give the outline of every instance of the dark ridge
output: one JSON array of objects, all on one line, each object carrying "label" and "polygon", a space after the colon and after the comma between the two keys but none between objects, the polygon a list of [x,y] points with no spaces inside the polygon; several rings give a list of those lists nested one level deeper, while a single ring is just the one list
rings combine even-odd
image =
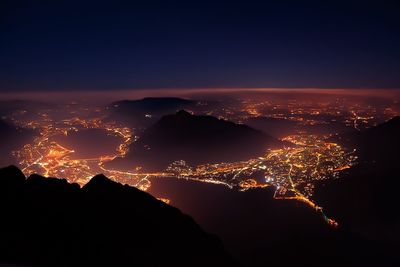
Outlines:
[{"label": "dark ridge", "polygon": [[398,154],[400,150],[400,117],[396,116],[388,121],[379,125],[360,132],[338,135],[334,140],[350,148],[356,148],[358,156],[360,157],[360,161],[372,162],[387,165],[397,164]]},{"label": "dark ridge", "polygon": [[15,164],[13,157],[11,155],[11,151],[21,148],[25,144],[31,142],[35,133],[35,131],[29,129],[21,128],[16,127],[12,122],[0,119],[0,138],[1,142],[0,149],[0,167],[10,163]]},{"label": "dark ridge", "polygon": [[397,242],[400,240],[400,214],[397,212],[398,208],[398,188],[400,188],[400,164],[398,155],[400,150],[400,117],[396,117],[384,123],[361,132],[339,136],[338,141],[347,146],[356,148],[359,157],[358,164],[345,173],[342,179],[326,181],[317,186],[315,197],[331,214],[343,222],[348,228],[366,235],[369,238],[385,240],[393,240]]},{"label": "dark ridge", "polygon": [[103,191],[110,190],[110,188],[114,188],[116,187],[120,188],[119,184],[109,179],[105,176],[103,174],[99,174],[95,176],[88,182],[88,183],[84,185],[82,189],[85,190],[89,191],[94,190]]},{"label": "dark ridge", "polygon": [[15,166],[0,169],[0,212],[2,216],[0,223],[0,262],[32,266],[236,266],[217,238],[204,232],[191,218],[172,207],[137,189],[114,182],[102,175],[97,175],[82,189],[76,184],[71,184],[64,180],[33,175],[25,179],[22,173]]},{"label": "dark ridge", "polygon": [[163,170],[172,162],[178,160],[186,160],[190,166],[207,163],[229,162],[241,160],[246,160],[263,155],[268,148],[282,147],[287,144],[276,139],[260,131],[243,124],[239,124],[209,116],[201,116],[193,115],[186,111],[181,110],[174,114],[164,116],[153,125],[146,129],[144,133],[139,140],[131,145],[130,152],[125,159],[119,159],[111,164],[116,164],[122,168],[126,165],[132,166],[132,164],[139,166],[149,170]]},{"label": "dark ridge", "polygon": [[17,110],[30,110],[31,112],[35,114],[38,110],[42,109],[46,109],[54,107],[52,104],[47,103],[40,101],[36,101],[20,100],[16,99],[14,100],[0,100],[0,117],[10,115]]},{"label": "dark ridge", "polygon": [[245,120],[244,123],[255,129],[267,132],[276,138],[281,138],[287,136],[291,134],[295,134],[298,127],[297,122],[285,119],[265,117],[252,117]]},{"label": "dark ridge", "polygon": [[[143,99],[135,100],[126,100],[118,101],[113,103],[107,107],[110,112],[110,118],[113,118],[119,121],[123,121],[132,127],[146,127],[152,124],[157,119],[166,114],[174,113],[178,110],[186,108],[194,107],[197,102],[192,100],[185,99],[173,97],[148,97]],[[145,115],[152,115],[150,117]]]},{"label": "dark ridge", "polygon": [[396,116],[386,122],[379,125],[375,127],[368,129],[361,133],[361,136],[365,136],[370,137],[375,134],[387,134],[391,137],[393,136],[400,131],[400,116]]},{"label": "dark ridge", "polygon": [[177,117],[186,118],[191,116],[191,114],[185,110],[179,110],[176,114]]}]

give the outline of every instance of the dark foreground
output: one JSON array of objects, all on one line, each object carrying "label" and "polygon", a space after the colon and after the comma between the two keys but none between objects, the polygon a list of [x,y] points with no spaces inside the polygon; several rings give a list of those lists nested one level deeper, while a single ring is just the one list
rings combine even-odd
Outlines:
[{"label": "dark foreground", "polygon": [[236,265],[225,251],[220,241],[215,237],[206,233],[188,216],[183,214],[177,209],[159,201],[150,195],[135,188],[115,183],[101,175],[96,176],[82,188],[75,184],[70,184],[65,180],[44,177],[33,175],[27,178],[15,167],[0,168],[0,211],[2,217],[0,221],[0,263],[7,264],[11,263],[25,266],[232,266]]}]

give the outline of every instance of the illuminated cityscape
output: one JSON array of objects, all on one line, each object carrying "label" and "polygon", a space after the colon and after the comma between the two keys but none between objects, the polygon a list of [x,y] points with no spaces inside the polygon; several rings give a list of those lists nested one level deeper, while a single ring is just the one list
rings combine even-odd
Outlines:
[{"label": "illuminated cityscape", "polygon": [[43,267],[88,266],[261,267],[400,266],[400,214],[398,210],[400,131],[400,1],[106,1],[26,1],[2,0],[0,6],[1,59],[0,70],[0,266],[34,266]]},{"label": "illuminated cityscape", "polygon": [[[330,140],[335,133],[308,133],[306,128],[327,124],[331,122],[340,122],[344,125],[357,131],[361,128],[368,128],[396,114],[390,105],[379,109],[358,104],[348,105],[331,104],[322,102],[315,105],[302,101],[289,100],[289,104],[251,99],[239,100],[241,108],[229,105],[224,105],[208,111],[208,105],[203,103],[195,108],[195,113],[212,115],[239,123],[258,117],[276,118],[295,122],[298,126],[294,131],[281,138],[287,145],[280,149],[266,149],[264,155],[244,161],[211,163],[197,166],[188,166],[184,159],[171,163],[167,169],[154,172],[143,171],[140,166],[132,169],[124,170],[107,167],[107,163],[118,157],[124,157],[129,149],[129,145],[140,137],[140,131],[136,136],[135,129],[108,119],[106,112],[102,108],[84,109],[87,115],[80,117],[76,116],[76,105],[67,105],[66,109],[70,108],[67,117],[60,120],[53,119],[51,110],[41,111],[35,120],[24,120],[27,111],[17,111],[10,118],[21,127],[34,129],[39,133],[35,140],[12,153],[26,175],[38,173],[48,177],[66,177],[69,181],[84,185],[97,173],[101,173],[118,182],[131,185],[146,191],[151,185],[151,178],[174,177],[208,183],[224,185],[231,189],[242,191],[257,188],[273,186],[275,190],[274,199],[300,200],[323,214],[327,222],[335,226],[337,222],[325,217],[321,207],[312,199],[315,181],[340,178],[340,173],[357,164],[357,157],[352,149],[346,148]],[[55,136],[62,135],[67,138],[72,133],[83,132],[89,129],[102,130],[106,136],[118,138],[120,144],[106,154],[89,158],[76,157],[79,147],[71,147],[59,142]],[[162,199],[168,203],[174,199]],[[150,118],[152,114],[145,114],[146,118]]]}]

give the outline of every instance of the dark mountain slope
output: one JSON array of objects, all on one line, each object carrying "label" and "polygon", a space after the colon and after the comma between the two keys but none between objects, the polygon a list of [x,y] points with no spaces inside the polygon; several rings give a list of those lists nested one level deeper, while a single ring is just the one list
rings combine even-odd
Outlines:
[{"label": "dark mountain slope", "polygon": [[375,127],[370,128],[364,131],[355,133],[343,134],[336,137],[337,141],[347,147],[352,147],[358,150],[357,155],[364,161],[372,161],[382,163],[380,164],[390,163],[397,160],[397,156],[400,150],[400,116],[397,116],[386,122]]},{"label": "dark mountain slope", "polygon": [[321,204],[334,216],[340,220],[352,231],[359,232],[370,238],[388,240],[400,241],[400,219],[398,195],[398,191],[400,187],[400,161],[398,155],[400,147],[400,117],[395,117],[387,122],[359,133],[339,136],[337,140],[346,146],[356,148],[359,159],[359,164],[350,170],[342,179],[323,182],[317,188],[315,196]]},{"label": "dark mountain slope", "polygon": [[142,166],[146,169],[157,170],[164,169],[170,163],[176,160],[185,160],[191,165],[245,160],[263,155],[268,148],[283,146],[285,143],[279,141],[267,135],[262,132],[251,128],[245,125],[237,124],[210,116],[196,116],[182,110],[175,114],[162,117],[157,123],[147,129],[139,140],[132,144],[129,155],[121,162],[129,162],[129,166],[136,165]]},{"label": "dark mountain slope", "polygon": [[252,117],[247,119],[244,123],[249,126],[255,129],[268,132],[268,133],[277,138],[281,138],[291,134],[295,134],[298,127],[297,123],[296,122],[285,119],[274,118],[266,117]]},{"label": "dark mountain slope", "polygon": [[252,189],[242,193],[224,186],[193,181],[183,179],[167,178],[160,179],[154,178],[150,190],[151,194],[171,199],[172,204],[190,215],[207,230],[217,234],[223,241],[226,247],[240,262],[244,266],[319,266],[398,266],[400,257],[397,252],[398,248],[394,243],[368,239],[347,231],[343,226],[344,221],[339,221],[339,228],[331,228],[322,218],[320,214],[304,203],[292,200],[278,200],[273,198],[274,192],[273,187]]},{"label": "dark mountain slope", "polygon": [[218,239],[204,232],[193,220],[176,209],[135,188],[116,183],[101,175],[95,177],[81,189],[77,184],[70,184],[65,180],[32,175],[26,179],[16,167],[0,168],[0,212],[2,216],[0,223],[0,262],[14,263],[32,266],[231,266],[235,265],[226,253]]},{"label": "dark mountain slope", "polygon": [[13,160],[11,156],[11,151],[18,149],[24,145],[24,144],[28,143],[32,140],[34,135],[34,131],[25,129],[17,128],[12,124],[0,119],[0,143],[1,141],[0,149],[0,155],[2,155],[0,158],[0,167],[6,164],[10,164]]}]

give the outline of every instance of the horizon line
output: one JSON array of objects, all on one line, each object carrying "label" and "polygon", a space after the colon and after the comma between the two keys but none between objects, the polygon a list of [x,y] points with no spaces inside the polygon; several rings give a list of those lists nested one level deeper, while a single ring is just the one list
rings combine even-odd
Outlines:
[{"label": "horizon line", "polygon": [[16,91],[0,92],[0,100],[23,100],[27,98],[32,99],[40,99],[53,98],[52,101],[57,101],[59,97],[65,100],[72,100],[77,97],[82,98],[105,97],[118,99],[127,98],[140,99],[146,97],[186,97],[198,94],[207,94],[240,93],[294,93],[334,95],[363,96],[363,95],[378,96],[391,96],[400,93],[400,88],[364,88],[312,88],[296,88],[292,87],[288,88],[277,88],[273,87],[269,88],[228,88],[211,88],[168,88],[136,89],[95,90],[85,89],[86,90],[52,91],[45,90],[29,91]]}]

